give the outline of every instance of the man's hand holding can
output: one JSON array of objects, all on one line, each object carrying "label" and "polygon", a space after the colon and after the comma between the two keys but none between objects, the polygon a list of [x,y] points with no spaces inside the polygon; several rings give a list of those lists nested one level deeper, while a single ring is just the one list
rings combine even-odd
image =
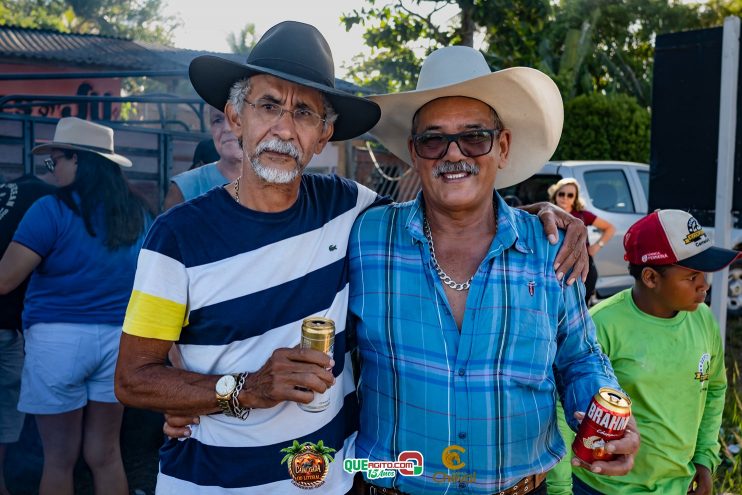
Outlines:
[{"label": "man's hand holding can", "polygon": [[[573,457],[571,462],[573,466],[587,469],[594,473],[610,476],[621,476],[630,472],[634,464],[634,458],[640,447],[640,435],[635,418],[634,419],[633,415],[628,418],[628,422],[623,437],[619,439],[606,442],[604,448],[606,452],[615,455],[614,459],[609,461],[597,460],[591,463],[586,463],[577,457]],[[575,417],[579,422],[584,419],[585,414],[581,412],[576,412]]]}]

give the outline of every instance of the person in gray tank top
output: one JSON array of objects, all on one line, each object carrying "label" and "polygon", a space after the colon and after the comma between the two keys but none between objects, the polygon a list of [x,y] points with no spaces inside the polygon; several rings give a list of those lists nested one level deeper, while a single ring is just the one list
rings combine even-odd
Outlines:
[{"label": "person in gray tank top", "polygon": [[216,150],[220,157],[218,161],[187,171],[172,177],[169,189],[165,199],[163,209],[167,210],[178,204],[196,197],[215,187],[234,181],[240,176],[242,163],[242,152],[236,137],[232,134],[223,112],[213,107],[209,107],[209,117],[210,129]]}]

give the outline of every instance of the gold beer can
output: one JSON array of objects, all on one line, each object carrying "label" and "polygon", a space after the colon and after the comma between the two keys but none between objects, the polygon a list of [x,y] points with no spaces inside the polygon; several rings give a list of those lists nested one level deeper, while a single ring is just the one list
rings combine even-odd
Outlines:
[{"label": "gold beer can", "polygon": [[[319,316],[313,316],[303,320],[301,330],[301,348],[305,348],[317,350],[325,353],[332,358],[334,351],[335,329],[335,325],[332,319]],[[308,412],[320,412],[325,410],[330,404],[330,391],[329,389],[322,393],[314,392],[314,399],[308,404],[299,403],[299,407]]]}]

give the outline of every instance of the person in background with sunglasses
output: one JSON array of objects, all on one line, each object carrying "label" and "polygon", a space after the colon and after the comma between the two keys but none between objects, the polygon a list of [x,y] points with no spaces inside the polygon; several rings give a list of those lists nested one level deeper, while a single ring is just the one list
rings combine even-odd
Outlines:
[{"label": "person in background with sunglasses", "polygon": [[123,407],[115,398],[113,378],[125,310],[134,281],[137,256],[152,217],[145,202],[131,190],[120,168],[132,166],[130,159],[114,152],[113,129],[70,116],[59,120],[52,142],[34,147],[33,153],[50,155],[44,162],[59,187],[56,192],[37,200],[25,214],[0,262],[0,295],[10,292],[31,274],[22,315],[25,340],[25,355],[18,410],[35,416],[43,448],[44,462],[39,494],[71,495],[74,491],[73,473],[80,451],[91,470],[96,494],[124,495],[129,493],[119,446]]},{"label": "person in background with sunglasses", "polygon": [[585,300],[588,304],[595,291],[598,273],[594,260],[596,255],[615,234],[615,227],[608,221],[597,216],[584,208],[584,203],[580,197],[580,185],[574,178],[564,178],[549,187],[548,192],[550,201],[582,221],[587,226],[594,226],[601,230],[601,236],[597,242],[588,246],[589,262],[589,272],[585,284]]},{"label": "person in background with sunglasses", "polygon": [[[557,85],[546,75],[531,68],[514,68],[491,73],[482,53],[469,47],[453,46],[436,50],[424,61],[415,91],[369,97],[381,107],[381,120],[370,132],[388,149],[411,165],[419,175],[423,189],[412,202],[371,208],[357,219],[349,240],[350,293],[349,314],[356,333],[360,363],[359,395],[361,403],[360,427],[356,443],[356,457],[377,461],[396,460],[403,451],[419,451],[425,463],[420,475],[366,476],[367,493],[431,495],[449,493],[492,494],[546,494],[545,475],[567,452],[558,431],[554,412],[557,392],[570,415],[585,410],[592,396],[603,386],[619,388],[609,361],[599,348],[584,299],[584,282],[573,274],[552,271],[559,246],[549,243],[537,216],[507,206],[496,190],[522,181],[537,172],[556,150],[563,123],[563,105]],[[633,417],[626,438],[608,443],[606,449],[619,455],[613,462],[595,462],[589,469],[605,475],[623,475],[629,471],[640,442]],[[578,413],[569,425],[576,430]]]}]

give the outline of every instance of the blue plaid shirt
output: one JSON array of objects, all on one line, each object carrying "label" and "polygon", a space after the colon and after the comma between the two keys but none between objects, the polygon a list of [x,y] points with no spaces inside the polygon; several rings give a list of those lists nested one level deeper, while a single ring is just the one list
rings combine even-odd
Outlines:
[{"label": "blue plaid shirt", "polygon": [[369,480],[374,484],[416,494],[468,493],[487,494],[510,487],[525,476],[549,470],[565,453],[554,413],[559,393],[569,419],[575,410],[584,411],[592,396],[602,386],[618,387],[611,365],[596,341],[595,330],[584,303],[584,287],[581,282],[568,287],[557,281],[552,265],[559,246],[549,245],[538,217],[507,206],[495,192],[499,208],[497,233],[471,284],[460,333],[452,315],[442,284],[435,273],[422,227],[422,193],[412,202],[369,209],[356,220],[349,243],[350,281],[350,311],[356,328],[361,364],[359,388],[361,419],[355,457],[394,461],[402,450],[421,451],[425,465],[421,477],[401,476]]}]

